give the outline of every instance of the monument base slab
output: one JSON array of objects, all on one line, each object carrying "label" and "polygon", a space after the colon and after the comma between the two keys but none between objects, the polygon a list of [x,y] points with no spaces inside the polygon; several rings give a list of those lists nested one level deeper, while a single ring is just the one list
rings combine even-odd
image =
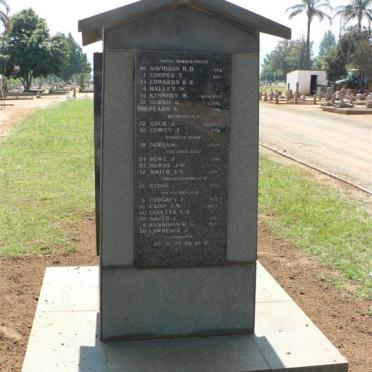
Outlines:
[{"label": "monument base slab", "polygon": [[258,264],[257,273],[256,329],[254,336],[237,335],[214,337],[208,337],[103,343],[99,339],[99,267],[47,268],[31,333],[22,371],[27,372],[89,371],[98,372],[105,371],[116,372],[205,372],[280,371],[289,370],[293,371],[342,372],[348,370],[348,364],[345,359],[262,266]]}]

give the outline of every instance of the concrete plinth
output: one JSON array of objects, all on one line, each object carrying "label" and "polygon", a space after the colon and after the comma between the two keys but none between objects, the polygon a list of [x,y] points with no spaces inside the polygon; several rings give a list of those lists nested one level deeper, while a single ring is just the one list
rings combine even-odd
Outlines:
[{"label": "concrete plinth", "polygon": [[257,281],[256,332],[254,336],[231,336],[120,342],[116,343],[102,343],[99,339],[98,295],[99,275],[98,267],[70,268],[47,268],[44,280],[22,372],[81,372],[85,371],[102,372],[204,372],[281,371],[288,369],[292,371],[342,372],[348,369],[346,360],[302,311],[261,265],[258,265]]}]

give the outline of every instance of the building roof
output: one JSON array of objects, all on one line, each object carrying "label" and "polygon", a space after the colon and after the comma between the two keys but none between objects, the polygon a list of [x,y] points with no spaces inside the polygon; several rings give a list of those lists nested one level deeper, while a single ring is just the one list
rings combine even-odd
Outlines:
[{"label": "building roof", "polygon": [[103,13],[79,21],[79,31],[83,33],[83,46],[102,40],[102,30],[112,28],[120,25],[131,19],[146,15],[150,13],[180,5],[188,5],[201,11],[206,11],[216,16],[230,20],[239,26],[247,29],[253,31],[265,33],[289,39],[291,38],[291,29],[229,2],[224,0],[143,0]]}]

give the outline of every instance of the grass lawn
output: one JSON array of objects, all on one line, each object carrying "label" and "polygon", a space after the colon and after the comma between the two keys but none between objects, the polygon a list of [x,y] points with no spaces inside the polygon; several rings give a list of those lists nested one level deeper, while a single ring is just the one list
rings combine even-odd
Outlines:
[{"label": "grass lawn", "polygon": [[281,91],[283,95],[285,93],[287,88],[285,84],[281,85],[277,85],[273,84],[274,85],[264,85],[260,86],[260,89],[259,89],[261,93],[269,93],[272,91],[275,93],[276,90]]},{"label": "grass lawn", "polygon": [[11,135],[0,143],[0,255],[10,254],[14,255],[36,253],[70,252],[75,248],[73,243],[79,235],[79,225],[82,217],[93,213],[94,201],[93,144],[92,101],[65,102],[55,107],[36,112],[23,123],[19,125]]},{"label": "grass lawn", "polygon": [[[72,101],[36,113],[16,128],[10,137],[0,142],[0,255],[66,253],[74,251],[74,243],[79,236],[80,221],[85,216],[91,216],[94,212],[93,137],[93,122],[92,101]],[[342,193],[313,179],[304,171],[297,168],[282,165],[262,156],[260,166],[260,213],[265,216],[264,221],[272,230],[274,234],[290,241],[300,249],[317,256],[320,262],[340,273],[334,281],[334,285],[345,286],[359,296],[372,299],[372,218],[354,201],[343,197]]]},{"label": "grass lawn", "polygon": [[261,156],[260,173],[260,193],[259,198],[260,212],[266,216],[265,223],[270,227],[274,234],[290,241],[297,247],[308,253],[316,255],[321,263],[338,271],[343,275],[330,278],[337,286],[346,287],[358,296],[371,299],[372,295],[372,217],[365,212],[358,203],[343,196],[341,191],[337,193],[333,188],[311,178],[307,172],[297,168],[285,166]]}]

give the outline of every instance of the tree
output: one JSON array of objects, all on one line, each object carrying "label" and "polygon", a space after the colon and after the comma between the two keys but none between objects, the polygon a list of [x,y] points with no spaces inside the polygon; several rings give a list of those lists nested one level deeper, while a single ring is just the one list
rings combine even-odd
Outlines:
[{"label": "tree", "polygon": [[311,42],[308,49],[307,42],[302,38],[300,39],[294,40],[291,42],[291,46],[287,57],[289,68],[289,72],[295,70],[301,70],[309,68],[312,68],[312,56],[313,52],[312,51],[313,45]]},{"label": "tree", "polygon": [[326,69],[326,64],[325,59],[333,48],[336,47],[336,39],[334,34],[330,31],[326,31],[320,44],[319,50],[319,54],[315,60],[315,64],[317,68],[322,69]]},{"label": "tree", "polygon": [[51,44],[51,48],[49,56],[49,65],[50,69],[49,73],[57,75],[58,77],[62,77],[63,72],[68,64],[69,56],[69,52],[68,43],[66,38],[64,34],[59,33],[54,36],[50,39]]},{"label": "tree", "polygon": [[91,68],[90,64],[87,59],[87,55],[82,52],[82,49],[78,43],[74,39],[70,32],[66,38],[69,52],[69,57],[67,65],[62,74],[63,81],[69,81],[75,74],[83,75],[91,72]]},{"label": "tree", "polygon": [[[5,0],[0,0],[0,23],[5,31],[0,35],[0,73],[5,76],[9,75],[8,74],[9,66],[9,60],[10,58],[6,51],[8,44],[8,35],[10,31],[11,27],[11,21],[9,16],[10,10],[9,6]],[[6,90],[6,80],[4,80],[3,91]]]},{"label": "tree", "polygon": [[336,15],[338,15],[345,19],[347,23],[354,20],[357,20],[357,29],[359,33],[362,31],[362,24],[365,17],[369,23],[369,30],[370,28],[370,23],[372,19],[372,0],[351,0],[350,4],[348,4],[343,6],[339,6],[336,10]]},{"label": "tree", "polygon": [[10,10],[9,6],[5,0],[0,0],[0,10],[0,23],[4,29],[4,34],[6,34],[10,31],[11,27],[11,21],[9,16]]},{"label": "tree", "polygon": [[9,16],[10,10],[9,6],[5,0],[0,0],[0,7],[4,8],[0,10],[0,23],[3,27],[4,29],[4,33],[6,34],[10,31],[11,25],[10,17]]},{"label": "tree", "polygon": [[306,46],[307,44],[306,53],[306,60],[307,68],[310,68],[310,61],[311,33],[311,25],[314,18],[318,18],[321,22],[324,18],[328,18],[331,23],[332,18],[321,9],[325,8],[329,10],[333,10],[329,3],[329,0],[300,0],[299,3],[287,9],[286,12],[289,13],[289,20],[303,13],[305,13],[307,17],[307,37]]},{"label": "tree", "polygon": [[325,58],[325,63],[328,83],[333,83],[342,78],[346,77],[346,70],[347,58],[345,53],[339,47],[334,47],[328,54]]},{"label": "tree", "polygon": [[[306,40],[301,39],[295,40],[283,40],[279,41],[275,49],[265,57],[264,62],[262,66],[261,79],[270,81],[279,80],[286,80],[287,73],[294,70],[299,70],[307,68],[306,56],[307,50]],[[312,55],[312,43],[310,46],[310,56]]]},{"label": "tree", "polygon": [[49,36],[49,32],[46,21],[38,16],[32,9],[28,9],[15,14],[12,19],[12,29],[9,35],[9,41],[8,52],[13,64],[18,67],[16,76],[20,78],[26,90],[30,89],[34,77],[43,76],[54,73],[59,75],[67,62],[68,50],[67,43],[64,37],[59,34],[52,38]]},{"label": "tree", "polygon": [[333,82],[346,76],[346,67],[350,66],[363,69],[362,67],[356,66],[356,61],[364,66],[364,63],[360,63],[360,58],[365,58],[364,62],[367,63],[372,59],[367,57],[366,53],[371,49],[365,45],[371,45],[371,39],[368,31],[363,31],[359,32],[357,27],[350,27],[339,40],[336,47],[334,47],[325,59],[326,70],[329,82]]},{"label": "tree", "polygon": [[332,31],[326,31],[320,44],[319,49],[319,54],[324,56],[325,55],[335,46],[336,46],[336,40],[335,36]]},{"label": "tree", "polygon": [[360,40],[356,45],[351,55],[350,62],[353,67],[359,69],[361,73],[368,81],[372,81],[372,43],[366,40]]}]

